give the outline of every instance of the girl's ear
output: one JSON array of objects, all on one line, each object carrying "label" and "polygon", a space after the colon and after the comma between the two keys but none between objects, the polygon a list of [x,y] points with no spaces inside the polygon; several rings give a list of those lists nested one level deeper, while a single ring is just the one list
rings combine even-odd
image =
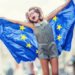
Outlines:
[{"label": "girl's ear", "polygon": [[28,19],[28,11],[26,14],[26,18]]},{"label": "girl's ear", "polygon": [[44,20],[43,19],[43,15],[40,11],[40,21]]},{"label": "girl's ear", "polygon": [[41,15],[40,18],[41,22],[43,19],[43,17]]}]

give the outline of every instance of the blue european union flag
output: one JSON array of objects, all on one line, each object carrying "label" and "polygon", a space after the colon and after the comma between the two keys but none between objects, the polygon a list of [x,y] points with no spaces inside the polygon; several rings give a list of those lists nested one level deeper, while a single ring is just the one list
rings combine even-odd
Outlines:
[{"label": "blue european union flag", "polygon": [[[31,61],[35,60],[36,57],[38,57],[38,44],[36,38],[34,34],[34,32],[31,28],[27,27],[17,24],[10,22],[2,18],[0,18],[0,38],[4,43],[10,52],[11,54],[15,59],[17,63],[20,63],[22,61]],[[65,8],[57,15],[51,20],[49,22],[53,29],[55,42],[56,42],[58,50],[58,54],[61,54],[62,50],[69,51],[70,51],[72,38],[73,36],[73,32],[75,20],[75,5],[74,5],[72,0],[71,1],[67,7]]]},{"label": "blue european union flag", "polygon": [[55,42],[56,42],[58,50],[58,54],[61,54],[62,50],[69,51],[70,51],[71,47],[72,38],[73,36],[73,32],[75,21],[75,6],[72,0],[71,1],[67,7],[65,8],[60,12],[51,20],[49,22],[53,29]]},{"label": "blue european union flag", "polygon": [[12,55],[19,64],[21,60],[22,61],[30,61],[35,60],[35,59],[37,56],[37,51],[38,45],[36,40],[36,36],[35,38],[34,33],[32,29],[18,24],[15,24],[4,19],[1,19],[0,17],[0,38],[4,43]]}]

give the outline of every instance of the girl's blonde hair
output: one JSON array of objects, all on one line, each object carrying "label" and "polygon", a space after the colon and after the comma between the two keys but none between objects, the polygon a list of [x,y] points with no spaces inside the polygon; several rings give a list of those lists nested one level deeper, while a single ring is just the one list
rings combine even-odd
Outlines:
[{"label": "girl's blonde hair", "polygon": [[44,20],[43,19],[43,14],[41,8],[37,7],[34,7],[30,8],[26,14],[27,19],[31,22],[33,22],[29,20],[28,12],[32,10],[33,10],[40,15],[39,16],[40,21]]}]

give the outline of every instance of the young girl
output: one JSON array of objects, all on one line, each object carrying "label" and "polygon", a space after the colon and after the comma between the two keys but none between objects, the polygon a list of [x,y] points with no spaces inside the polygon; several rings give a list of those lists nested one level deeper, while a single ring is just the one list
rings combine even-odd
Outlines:
[{"label": "young girl", "polygon": [[57,16],[57,13],[61,11],[63,8],[67,6],[70,1],[71,0],[66,0],[66,2],[62,5],[56,9],[46,17],[43,16],[42,14],[43,14],[41,9],[38,7],[34,7],[29,9],[29,10],[26,14],[28,21],[27,23],[18,21],[10,20],[11,21],[15,23],[17,23],[24,26],[27,26],[33,29],[36,36],[37,40],[39,44],[38,52],[38,56],[40,60],[43,72],[43,75],[49,75],[49,64],[47,63],[50,63],[52,68],[52,75],[58,75],[58,55],[56,45],[54,41],[54,39],[52,29],[48,22],[48,21],[54,17],[56,14]]}]

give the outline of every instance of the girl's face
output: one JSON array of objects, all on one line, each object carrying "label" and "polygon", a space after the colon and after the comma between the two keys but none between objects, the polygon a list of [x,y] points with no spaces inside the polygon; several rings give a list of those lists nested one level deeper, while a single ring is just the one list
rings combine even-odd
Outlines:
[{"label": "girl's face", "polygon": [[33,10],[32,10],[28,12],[28,18],[31,22],[36,23],[39,21],[39,13],[38,13]]}]

